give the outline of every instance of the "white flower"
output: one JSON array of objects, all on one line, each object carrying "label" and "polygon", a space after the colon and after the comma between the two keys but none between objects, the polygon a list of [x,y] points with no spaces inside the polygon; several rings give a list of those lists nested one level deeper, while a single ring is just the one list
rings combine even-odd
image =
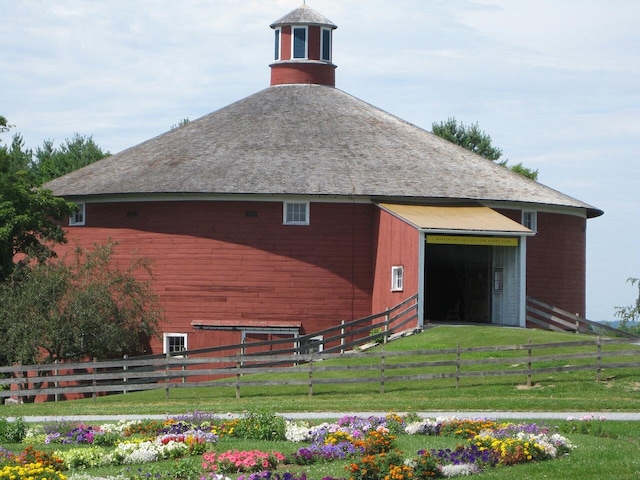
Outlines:
[{"label": "white flower", "polygon": [[290,422],[290,421],[286,423],[285,437],[288,441],[295,442],[300,442],[307,441],[311,440],[311,431],[309,425],[305,422]]},{"label": "white flower", "polygon": [[475,474],[480,473],[479,467],[474,464],[459,464],[457,465],[446,465],[439,467],[440,471],[444,477],[448,478],[452,477],[461,476],[467,476]]},{"label": "white flower", "polygon": [[431,435],[436,433],[438,425],[438,423],[429,419],[425,419],[418,422],[413,422],[409,424],[405,427],[405,432],[412,435],[415,434],[420,434]]}]

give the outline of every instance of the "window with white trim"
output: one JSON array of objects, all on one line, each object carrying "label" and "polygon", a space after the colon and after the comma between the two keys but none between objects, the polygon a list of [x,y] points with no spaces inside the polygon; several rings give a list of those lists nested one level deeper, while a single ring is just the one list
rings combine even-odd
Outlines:
[{"label": "window with white trim", "polygon": [[281,32],[281,28],[276,28],[275,31],[275,53],[274,57],[276,61],[280,60],[280,44]]},{"label": "window with white trim", "polygon": [[283,215],[283,223],[287,225],[310,225],[309,212],[309,202],[285,202],[283,208],[284,208]]},{"label": "window with white trim", "polygon": [[522,225],[528,228],[533,231],[537,231],[537,211],[522,210]]},{"label": "window with white trim", "polygon": [[78,226],[85,225],[85,202],[80,202],[76,204],[76,210],[70,214],[69,219],[69,226]]},{"label": "window with white trim", "polygon": [[307,34],[307,26],[298,26],[292,28],[292,59],[306,59],[308,55]]},{"label": "window with white trim", "polygon": [[404,283],[404,266],[393,266],[391,270],[391,291],[403,291]]},{"label": "window with white trim", "polygon": [[322,28],[321,33],[321,55],[320,57],[322,61],[331,62],[331,58],[332,30],[329,28]]},{"label": "window with white trim", "polygon": [[187,342],[187,333],[163,333],[163,354],[181,352],[186,351],[188,347]]}]

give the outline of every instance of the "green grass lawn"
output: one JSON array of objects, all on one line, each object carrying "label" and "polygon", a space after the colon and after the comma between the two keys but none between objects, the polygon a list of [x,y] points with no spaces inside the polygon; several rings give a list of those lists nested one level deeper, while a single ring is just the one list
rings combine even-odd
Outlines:
[{"label": "green grass lawn", "polygon": [[[252,408],[269,409],[279,412],[325,411],[330,412],[369,411],[396,411],[400,412],[476,410],[485,411],[637,411],[640,407],[640,368],[608,369],[605,362],[600,381],[596,381],[595,371],[591,370],[534,375],[529,388],[521,365],[513,365],[513,375],[503,376],[461,378],[459,388],[455,388],[455,379],[443,379],[419,381],[386,381],[384,394],[380,393],[380,383],[316,385],[310,398],[306,386],[242,387],[240,399],[236,399],[234,387],[172,388],[167,399],[162,389],[62,402],[2,406],[5,416],[100,414],[162,414],[201,410],[221,412],[240,412]],[[386,351],[452,348],[456,346],[467,347],[527,344],[530,340],[534,343],[556,343],[586,339],[586,335],[497,327],[446,327],[442,326],[389,343],[383,347]],[[525,356],[523,351],[466,353],[463,358],[476,360]],[[350,362],[373,361],[364,359],[341,359],[322,362],[322,366],[348,366]],[[550,348],[541,353],[546,355],[577,353],[579,348]],[[315,378],[334,375],[357,375],[356,370],[313,374]],[[452,367],[432,367],[429,372],[452,371]],[[617,345],[602,348],[631,348]],[[389,358],[388,364],[401,360]],[[640,360],[640,346],[638,350],[636,361]],[[256,378],[271,378],[265,374]],[[428,361],[438,359],[429,355]],[[483,368],[495,368],[489,364]]]},{"label": "green grass lawn", "polygon": [[[309,398],[306,386],[243,387],[241,399],[236,399],[234,389],[230,387],[171,388],[168,399],[163,389],[62,402],[2,406],[4,417],[89,415],[148,414],[181,414],[197,411],[220,413],[265,410],[273,412],[352,412],[497,411],[519,411],[530,418],[537,411],[576,412],[640,411],[640,370],[636,368],[608,369],[605,363],[601,381],[596,381],[594,370],[534,375],[531,387],[527,387],[525,377],[519,370],[507,376],[462,378],[458,389],[454,379],[419,381],[386,381],[384,394],[380,393],[380,384],[314,385],[313,396]],[[640,478],[640,423],[606,421],[598,435],[571,434],[567,435],[578,447],[568,458],[485,471],[479,478],[494,479],[598,479],[606,478],[625,479]],[[524,329],[468,326],[464,327],[439,327],[389,343],[383,347],[385,351],[435,349],[519,344],[536,343],[557,343],[586,339],[584,335],[566,334]],[[443,448],[455,446],[456,439],[402,435],[398,438],[399,448],[412,455],[420,448]],[[296,444],[228,439],[218,445],[222,449],[242,448],[279,449],[296,449]],[[328,476],[345,476],[345,461],[304,467],[312,479]],[[488,351],[467,354],[465,358],[481,360],[485,359],[523,357],[523,352]],[[550,348],[542,352],[546,355],[578,353],[580,349]],[[323,365],[349,365],[350,359],[323,361]],[[112,468],[91,473],[106,475],[119,473]],[[177,468],[170,462],[158,465],[159,469]],[[17,449],[24,446],[7,445]]]}]

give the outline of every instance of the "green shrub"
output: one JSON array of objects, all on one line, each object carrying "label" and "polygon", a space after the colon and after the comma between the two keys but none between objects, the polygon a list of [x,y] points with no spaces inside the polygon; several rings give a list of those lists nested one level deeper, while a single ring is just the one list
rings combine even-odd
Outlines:
[{"label": "green shrub", "polygon": [[285,440],[286,422],[283,417],[274,414],[265,410],[259,411],[245,412],[238,422],[235,428],[235,435],[240,438],[259,440]]},{"label": "green shrub", "polygon": [[6,418],[0,418],[0,443],[20,443],[23,439],[26,433],[26,424],[22,418],[17,418],[12,421],[7,420]]}]

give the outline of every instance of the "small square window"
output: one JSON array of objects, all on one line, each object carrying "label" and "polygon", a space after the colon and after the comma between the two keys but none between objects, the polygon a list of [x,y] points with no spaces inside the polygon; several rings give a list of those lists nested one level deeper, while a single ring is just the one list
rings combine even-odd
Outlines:
[{"label": "small square window", "polygon": [[391,272],[391,291],[403,291],[404,283],[404,270],[403,266],[393,266]]},{"label": "small square window", "polygon": [[304,354],[320,353],[323,351],[324,343],[323,345],[324,339],[322,335],[311,337],[305,339],[300,342],[300,352]]},{"label": "small square window", "polygon": [[69,221],[69,226],[78,226],[85,225],[85,203],[76,203],[76,210],[70,214]]},{"label": "small square window", "polygon": [[284,205],[284,224],[291,225],[309,225],[309,202],[296,203],[292,203],[286,202]]},{"label": "small square window", "polygon": [[533,211],[529,211],[523,210],[522,213],[522,225],[528,228],[533,231],[537,231],[537,212]]},{"label": "small square window", "polygon": [[168,353],[171,354],[178,352],[182,352],[187,350],[187,334],[173,333],[163,333],[164,340],[163,344],[163,353],[166,354]]}]

